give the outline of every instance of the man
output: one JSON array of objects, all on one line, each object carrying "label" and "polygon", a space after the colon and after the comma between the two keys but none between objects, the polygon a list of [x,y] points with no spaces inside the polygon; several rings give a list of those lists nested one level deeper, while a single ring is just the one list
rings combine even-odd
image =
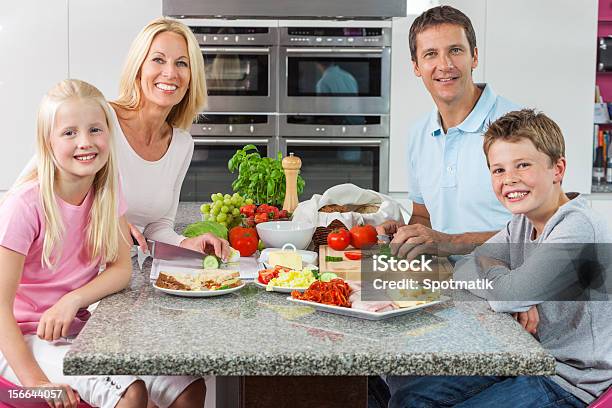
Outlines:
[{"label": "man", "polygon": [[422,79],[436,106],[432,113],[415,124],[409,133],[409,197],[413,202],[413,213],[408,226],[391,221],[376,228],[380,234],[394,234],[391,251],[401,257],[414,257],[424,252],[441,255],[466,254],[492,236],[506,224],[511,216],[497,200],[491,188],[490,177],[482,147],[484,132],[489,124],[502,115],[520,107],[495,94],[490,85],[473,83],[472,72],[478,65],[478,52],[474,30],[468,17],[460,11],[450,6],[439,6],[426,11],[413,22],[408,36],[414,73]]}]

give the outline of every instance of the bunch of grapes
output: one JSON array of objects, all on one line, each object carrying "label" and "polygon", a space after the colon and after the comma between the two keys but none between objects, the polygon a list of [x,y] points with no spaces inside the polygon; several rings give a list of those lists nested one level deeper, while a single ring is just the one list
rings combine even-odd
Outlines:
[{"label": "bunch of grapes", "polygon": [[241,223],[240,206],[253,203],[252,199],[244,199],[239,193],[229,194],[215,193],[211,195],[212,204],[206,203],[201,205],[200,210],[205,220],[217,222],[229,228],[230,228]]}]

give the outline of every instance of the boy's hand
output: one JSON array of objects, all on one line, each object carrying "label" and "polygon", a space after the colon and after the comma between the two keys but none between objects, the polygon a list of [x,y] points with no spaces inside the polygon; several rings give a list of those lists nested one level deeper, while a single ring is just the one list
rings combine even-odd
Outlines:
[{"label": "boy's hand", "polygon": [[80,307],[79,300],[69,293],[64,296],[53,306],[44,312],[40,320],[37,330],[37,334],[39,338],[49,341],[53,341],[68,336],[70,327]]},{"label": "boy's hand", "polygon": [[537,331],[537,327],[539,323],[539,315],[536,306],[532,306],[527,312],[514,313],[513,316],[521,325],[527,331],[531,334],[535,335]]}]

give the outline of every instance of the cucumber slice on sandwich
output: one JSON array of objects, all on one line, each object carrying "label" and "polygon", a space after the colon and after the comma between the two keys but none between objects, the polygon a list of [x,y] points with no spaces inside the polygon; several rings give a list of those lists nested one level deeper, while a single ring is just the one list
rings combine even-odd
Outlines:
[{"label": "cucumber slice on sandwich", "polygon": [[329,282],[333,279],[337,278],[338,277],[335,273],[329,272],[325,272],[321,274],[319,278],[321,282]]},{"label": "cucumber slice on sandwich", "polygon": [[214,255],[208,255],[204,257],[203,262],[203,268],[206,269],[218,269],[220,264],[219,258]]}]

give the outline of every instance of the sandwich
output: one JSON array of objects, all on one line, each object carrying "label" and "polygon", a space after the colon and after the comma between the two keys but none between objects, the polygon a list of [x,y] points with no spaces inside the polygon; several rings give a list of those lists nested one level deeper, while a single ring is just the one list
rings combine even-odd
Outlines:
[{"label": "sandwich", "polygon": [[242,283],[239,277],[239,272],[234,270],[214,269],[200,270],[196,273],[192,274],[184,274],[164,272],[160,272],[155,285],[161,288],[165,288],[174,290],[195,291],[227,289],[238,286]]}]

